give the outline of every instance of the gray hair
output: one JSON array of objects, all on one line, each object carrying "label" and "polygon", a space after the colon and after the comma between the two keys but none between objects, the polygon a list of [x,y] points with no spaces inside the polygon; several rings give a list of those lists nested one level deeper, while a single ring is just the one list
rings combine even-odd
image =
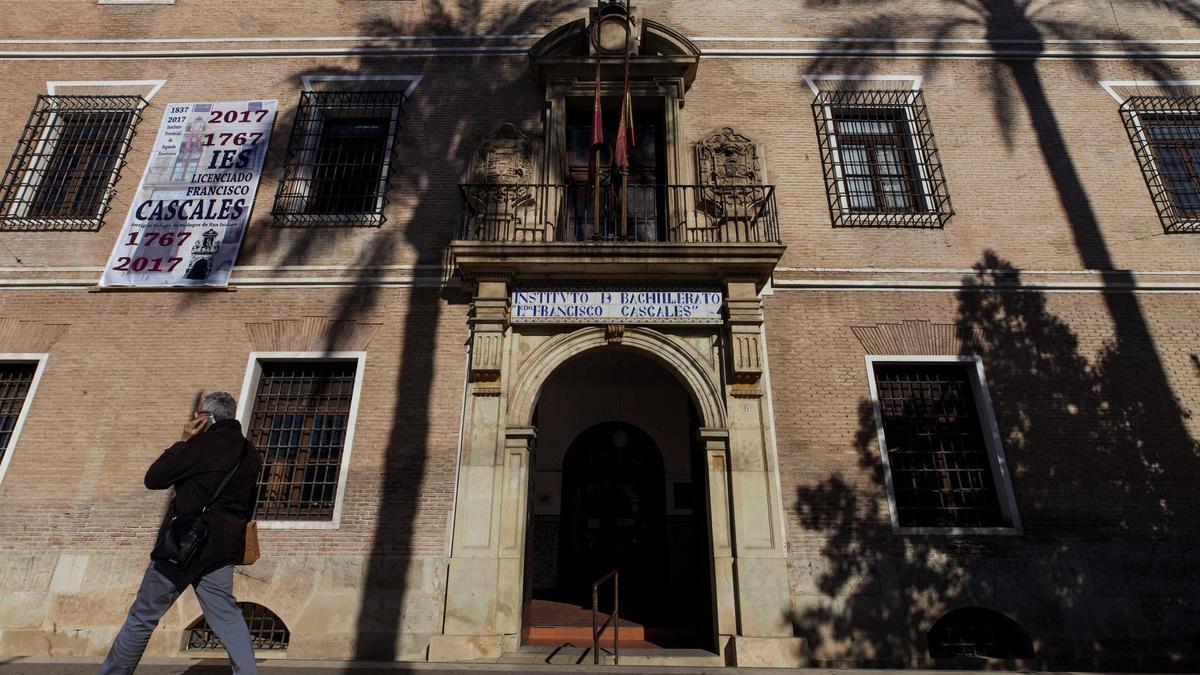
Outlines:
[{"label": "gray hair", "polygon": [[217,391],[204,394],[201,399],[200,408],[202,411],[210,413],[216,421],[221,421],[235,418],[236,414],[236,402],[232,395],[226,392]]}]

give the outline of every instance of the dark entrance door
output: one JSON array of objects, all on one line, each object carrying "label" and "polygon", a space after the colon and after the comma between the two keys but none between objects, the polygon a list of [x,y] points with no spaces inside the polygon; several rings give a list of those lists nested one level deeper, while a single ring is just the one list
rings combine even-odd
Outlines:
[{"label": "dark entrance door", "polygon": [[[608,422],[591,427],[576,438],[564,458],[559,562],[559,588],[568,592],[571,601],[590,606],[590,585],[613,569],[620,569],[621,617],[645,625],[655,624],[662,597],[656,592],[665,582],[666,531],[663,460],[654,441],[638,428],[619,422]],[[609,588],[602,596],[606,610],[611,593]]]}]

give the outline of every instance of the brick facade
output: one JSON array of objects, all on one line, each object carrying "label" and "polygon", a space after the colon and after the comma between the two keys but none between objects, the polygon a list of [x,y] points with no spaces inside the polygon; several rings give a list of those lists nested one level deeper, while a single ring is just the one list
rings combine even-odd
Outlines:
[{"label": "brick facade", "polygon": [[[1114,100],[1097,81],[1200,80],[1190,57],[1200,37],[1200,21],[1164,2],[1125,2],[1114,11],[1102,2],[1061,2],[1027,18],[1015,2],[874,4],[641,0],[637,11],[690,37],[702,49],[698,75],[686,95],[678,136],[689,173],[693,143],[730,126],[760,147],[767,182],[775,186],[784,252],[763,295],[767,367],[786,539],[793,628],[812,664],[930,663],[925,633],[947,610],[978,605],[1014,618],[1035,641],[1036,663],[1066,667],[1195,667],[1200,621],[1195,583],[1200,534],[1196,527],[1200,375],[1195,235],[1164,235]],[[458,3],[178,0],[172,5],[98,5],[88,0],[45,0],[9,13],[0,34],[0,153],[10,153],[38,96],[52,83],[163,81],[140,123],[103,227],[97,232],[0,232],[0,353],[47,353],[46,366],[0,486],[0,655],[103,655],[122,619],[168,497],[142,488],[142,471],[175,436],[198,389],[242,390],[249,354],[261,350],[248,325],[311,318],[372,324],[339,528],[263,530],[263,561],[238,573],[238,597],[275,610],[293,631],[288,658],[428,658],[431,638],[443,632],[471,334],[472,287],[456,275],[448,256],[465,169],[477,138],[508,122],[541,139],[545,93],[530,75],[528,48],[544,33],[586,15],[590,3],[531,0]],[[273,98],[280,107],[251,220],[230,289],[217,291],[113,291],[94,288],[134,195],[167,103]],[[1020,535],[896,535],[891,528],[864,356],[887,346],[859,339],[880,324],[898,345],[981,357],[1023,527]],[[943,229],[832,228],[806,74],[920,77],[956,214]],[[402,120],[386,223],[380,228],[278,228],[270,213],[304,77],[420,75]],[[166,616],[150,653],[178,655],[181,631],[200,614],[189,596]]]}]

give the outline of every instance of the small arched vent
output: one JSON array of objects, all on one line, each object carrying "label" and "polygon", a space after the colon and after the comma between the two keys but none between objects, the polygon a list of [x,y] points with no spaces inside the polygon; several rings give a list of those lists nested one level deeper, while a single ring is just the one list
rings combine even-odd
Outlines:
[{"label": "small arched vent", "polygon": [[[290,637],[290,633],[282,619],[265,607],[254,603],[240,602],[239,606],[242,610],[251,638],[254,650],[286,650]],[[191,624],[185,631],[184,649],[188,651],[205,650],[224,650],[223,644],[202,615]]]},{"label": "small arched vent", "polygon": [[933,625],[927,636],[930,656],[935,658],[959,656],[1012,659],[1033,657],[1032,639],[1018,623],[1000,613],[979,607],[969,607],[952,611],[943,616]]}]

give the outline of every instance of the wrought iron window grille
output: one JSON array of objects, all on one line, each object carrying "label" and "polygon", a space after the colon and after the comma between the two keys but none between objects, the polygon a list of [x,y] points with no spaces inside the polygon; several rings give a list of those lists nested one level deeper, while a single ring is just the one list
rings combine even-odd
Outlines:
[{"label": "wrought iron window grille", "polygon": [[36,369],[36,363],[2,363],[0,367],[0,464],[3,461],[30,390]]},{"label": "wrought iron window grille", "polygon": [[1200,232],[1200,96],[1135,96],[1128,99],[1119,109],[1152,199],[1165,232],[1170,233]]},{"label": "wrought iron window grille", "polygon": [[920,91],[895,90],[821,91],[814,100],[813,108],[831,219],[836,227],[942,228],[954,213],[926,105]]},{"label": "wrought iron window grille", "polygon": [[303,92],[297,109],[272,213],[277,226],[295,227],[318,226],[380,226],[384,223],[393,170],[393,153],[405,97],[402,92],[388,91],[354,92]]},{"label": "wrought iron window grille", "polygon": [[929,363],[885,364],[876,363],[874,372],[891,482],[899,526],[903,528],[1006,528],[1012,526],[1002,510],[989,450],[986,443],[969,372],[963,364]]},{"label": "wrought iron window grille", "polygon": [[322,362],[321,361],[263,362],[247,435],[259,452],[263,463],[258,482],[256,516],[259,520],[306,521],[329,521],[333,519],[348,424],[354,389],[357,363],[353,361]]},{"label": "wrought iron window grille", "polygon": [[[290,640],[290,632],[281,618],[262,605],[240,601],[238,605],[241,609],[251,637],[253,650],[271,651],[286,650]],[[208,624],[203,614],[184,631],[184,651],[195,651],[224,650],[224,644]]]},{"label": "wrought iron window grille", "polygon": [[60,96],[40,95],[36,101],[0,184],[0,231],[96,231],[101,227],[122,169],[146,101],[139,96]]}]

